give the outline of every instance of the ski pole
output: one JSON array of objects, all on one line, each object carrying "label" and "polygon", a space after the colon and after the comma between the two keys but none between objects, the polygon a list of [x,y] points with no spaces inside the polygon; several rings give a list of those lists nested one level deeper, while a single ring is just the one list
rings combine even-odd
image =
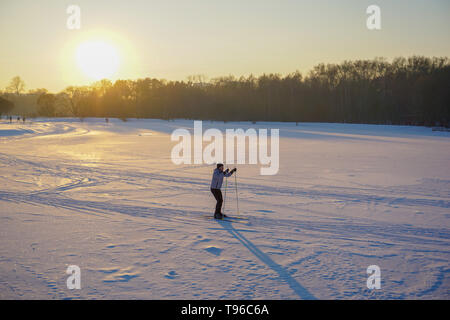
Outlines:
[{"label": "ski pole", "polygon": [[238,193],[237,178],[237,170],[235,173],[235,183],[236,197],[237,213],[239,215],[240,215],[239,210],[239,200]]},{"label": "ski pole", "polygon": [[225,212],[226,199],[227,189],[227,184],[228,180],[229,179],[225,178],[225,192],[224,197],[223,208],[222,212],[223,211],[224,214]]}]

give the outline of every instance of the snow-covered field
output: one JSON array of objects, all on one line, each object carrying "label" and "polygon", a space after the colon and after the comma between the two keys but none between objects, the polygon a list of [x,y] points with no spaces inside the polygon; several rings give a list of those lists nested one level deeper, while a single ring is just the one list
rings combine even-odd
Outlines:
[{"label": "snow-covered field", "polygon": [[[89,119],[82,123],[77,119],[40,119],[26,124],[0,121],[0,299],[68,299],[72,298],[155,299],[450,299],[450,132],[432,132],[429,128],[363,125],[292,123],[204,123],[204,127],[229,128],[280,128],[280,170],[276,176],[259,176],[259,165],[238,165],[239,204],[241,215],[249,218],[233,223],[210,219],[215,203],[208,187],[214,165],[174,165],[170,160],[171,149],[176,143],[169,140],[173,129],[193,126],[193,121],[113,120],[108,124],[101,119]],[[78,265],[81,269],[81,290],[68,290],[66,286],[68,265]],[[378,265],[381,270],[381,290],[369,290],[366,285],[368,265]],[[226,213],[236,214],[234,177],[228,180]]]}]

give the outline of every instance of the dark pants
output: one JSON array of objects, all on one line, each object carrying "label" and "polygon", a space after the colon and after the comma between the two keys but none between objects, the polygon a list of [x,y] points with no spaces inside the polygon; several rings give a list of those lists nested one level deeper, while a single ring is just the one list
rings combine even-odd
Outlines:
[{"label": "dark pants", "polygon": [[217,202],[216,205],[215,214],[217,213],[221,213],[222,203],[223,205],[223,200],[222,193],[220,189],[217,189],[211,188],[211,191],[215,198]]}]

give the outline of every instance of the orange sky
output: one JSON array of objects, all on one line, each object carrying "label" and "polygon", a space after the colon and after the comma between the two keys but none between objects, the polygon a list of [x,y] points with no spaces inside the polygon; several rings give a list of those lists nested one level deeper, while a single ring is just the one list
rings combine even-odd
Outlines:
[{"label": "orange sky", "polygon": [[420,1],[416,0],[376,1],[382,12],[382,30],[372,32],[366,28],[366,8],[374,1],[356,0],[328,1],[318,0],[303,1],[299,0],[265,1],[260,0],[232,1],[197,0],[187,1],[96,1],[80,0],[75,2],[81,9],[81,30],[67,30],[66,23],[68,16],[66,9],[73,1],[31,0],[2,0],[0,4],[0,36],[3,42],[0,54],[0,88],[4,88],[12,77],[18,75],[24,79],[27,89],[44,87],[52,91],[58,91],[69,85],[89,84],[95,80],[85,68],[99,68],[99,62],[87,61],[83,64],[77,61],[77,50],[86,43],[108,43],[118,57],[119,61],[111,79],[151,77],[181,80],[192,74],[203,74],[210,78],[229,74],[244,75],[272,72],[285,74],[297,70],[305,72],[319,62],[340,62],[346,59],[363,59],[381,56],[389,58],[416,54],[430,56],[450,56],[450,2],[443,0]]}]

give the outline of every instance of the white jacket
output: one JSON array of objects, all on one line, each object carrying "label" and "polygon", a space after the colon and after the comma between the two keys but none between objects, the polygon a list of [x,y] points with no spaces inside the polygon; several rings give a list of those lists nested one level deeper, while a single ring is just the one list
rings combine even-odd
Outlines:
[{"label": "white jacket", "polygon": [[228,177],[232,175],[232,172],[228,172],[230,171],[228,169],[222,172],[217,168],[216,168],[213,173],[211,184],[211,188],[214,189],[221,189],[222,183],[223,183],[223,179],[224,177]]}]

